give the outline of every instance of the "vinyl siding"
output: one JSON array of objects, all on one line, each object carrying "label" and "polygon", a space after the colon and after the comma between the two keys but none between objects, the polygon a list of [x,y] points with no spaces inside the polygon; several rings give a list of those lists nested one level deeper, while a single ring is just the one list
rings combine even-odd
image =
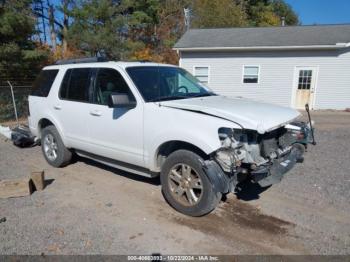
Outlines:
[{"label": "vinyl siding", "polygon": [[[180,66],[192,73],[195,66],[207,66],[210,68],[209,83],[209,87],[219,94],[232,97],[239,96],[252,99],[285,106],[292,106],[292,97],[296,87],[294,83],[295,68],[299,66],[312,67],[318,67],[318,72],[315,90],[314,109],[342,109],[350,107],[350,49],[339,51],[280,51],[258,52],[186,52],[182,51],[180,54]],[[259,80],[259,84],[243,83],[243,68],[245,65],[260,66]]]}]

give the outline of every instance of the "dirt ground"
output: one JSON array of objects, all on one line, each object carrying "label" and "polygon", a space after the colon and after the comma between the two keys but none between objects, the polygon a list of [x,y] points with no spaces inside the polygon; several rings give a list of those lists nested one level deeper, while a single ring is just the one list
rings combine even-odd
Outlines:
[{"label": "dirt ground", "polygon": [[289,173],[282,182],[267,189],[263,189],[253,184],[243,184],[241,193],[229,195],[214,212],[204,217],[196,218],[187,217],[176,212],[165,202],[162,196],[158,179],[148,179],[107,167],[83,158],[65,168],[57,169],[50,167],[43,158],[40,147],[21,149],[14,147],[11,142],[0,136],[0,179],[4,179],[28,176],[31,171],[45,170],[46,178],[48,183],[44,191],[36,192],[27,197],[7,199],[0,199],[0,219],[5,216],[7,221],[0,223],[0,254],[183,254],[350,254],[350,170],[349,166],[350,152],[350,113],[332,112],[315,112],[317,146],[309,148],[304,163],[300,164]]}]

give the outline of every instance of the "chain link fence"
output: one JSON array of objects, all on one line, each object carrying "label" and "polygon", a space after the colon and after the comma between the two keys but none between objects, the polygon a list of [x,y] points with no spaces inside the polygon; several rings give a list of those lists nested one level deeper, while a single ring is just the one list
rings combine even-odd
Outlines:
[{"label": "chain link fence", "polygon": [[9,81],[13,88],[14,99],[16,104],[17,114],[19,119],[25,119],[28,115],[28,95],[30,94],[32,85],[34,79],[0,79],[0,123],[3,122],[15,121],[16,117],[13,102],[11,87],[7,81]]}]

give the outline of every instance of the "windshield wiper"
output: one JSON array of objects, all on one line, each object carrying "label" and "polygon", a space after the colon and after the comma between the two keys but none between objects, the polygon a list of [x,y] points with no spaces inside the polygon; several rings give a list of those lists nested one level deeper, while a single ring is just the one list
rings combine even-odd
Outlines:
[{"label": "windshield wiper", "polygon": [[150,100],[147,102],[156,102],[170,100],[183,99],[187,97],[185,96],[160,96],[162,97],[158,97]]},{"label": "windshield wiper", "polygon": [[170,100],[174,100],[190,98],[201,97],[212,96],[216,96],[216,94],[211,92],[212,93],[207,93],[199,94],[188,96],[180,96],[176,95],[170,96],[164,96],[153,98],[155,99],[148,100],[148,102],[156,102]]},{"label": "windshield wiper", "polygon": [[212,93],[208,93],[198,94],[190,96],[191,98],[200,97],[212,96],[216,96],[216,94],[211,92]]}]

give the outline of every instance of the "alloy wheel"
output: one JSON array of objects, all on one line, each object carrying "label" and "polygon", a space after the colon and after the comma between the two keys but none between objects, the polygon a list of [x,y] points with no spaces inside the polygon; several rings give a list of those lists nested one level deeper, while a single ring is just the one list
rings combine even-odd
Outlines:
[{"label": "alloy wheel", "polygon": [[168,181],[171,193],[175,199],[177,201],[183,205],[188,206],[193,206],[197,204],[200,200],[203,194],[203,186],[202,181],[200,177],[196,171],[190,166],[186,164],[181,163],[174,166],[170,171],[168,177]]},{"label": "alloy wheel", "polygon": [[53,135],[51,134],[47,134],[44,139],[44,151],[46,156],[50,161],[54,161],[57,157],[57,153],[58,149],[57,143]]}]

